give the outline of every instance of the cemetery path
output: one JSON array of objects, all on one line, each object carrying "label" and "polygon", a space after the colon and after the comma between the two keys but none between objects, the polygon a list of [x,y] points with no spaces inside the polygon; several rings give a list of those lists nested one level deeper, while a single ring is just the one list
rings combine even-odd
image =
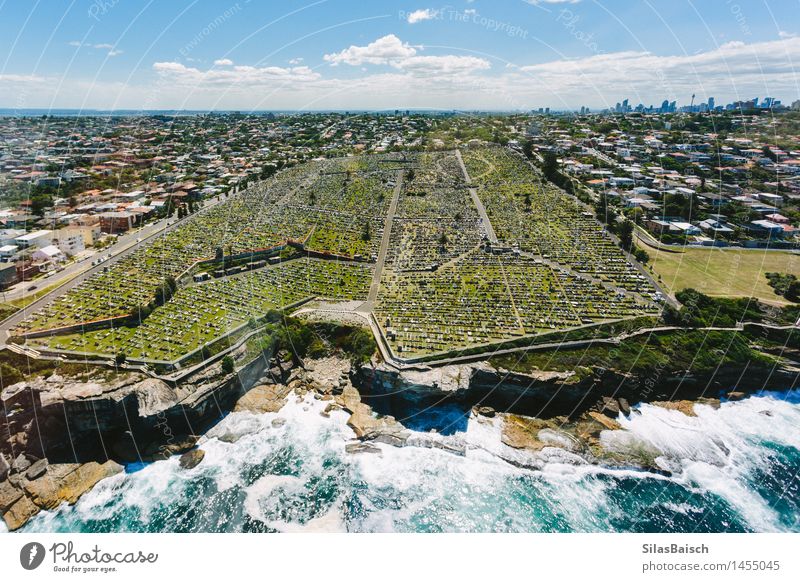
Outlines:
[{"label": "cemetery path", "polygon": [[392,225],[397,209],[400,194],[402,190],[403,184],[404,170],[398,170],[397,175],[397,182],[394,189],[386,218],[381,244],[379,251],[372,282],[368,296],[366,305],[370,310],[377,298],[382,274],[390,242]]},{"label": "cemetery path", "polygon": [[[492,244],[497,244],[498,240],[485,208],[477,193],[475,188],[470,187],[469,192],[483,222],[487,237]],[[468,173],[462,157],[460,151],[456,148],[455,153],[467,184],[471,184],[471,179]]]}]

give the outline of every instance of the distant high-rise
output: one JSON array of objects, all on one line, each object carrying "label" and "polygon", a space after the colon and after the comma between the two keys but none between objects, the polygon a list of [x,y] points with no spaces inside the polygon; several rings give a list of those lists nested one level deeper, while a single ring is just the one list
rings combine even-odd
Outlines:
[{"label": "distant high-rise", "polygon": [[713,96],[708,98],[708,109],[710,110],[714,110],[715,106],[715,99]]}]

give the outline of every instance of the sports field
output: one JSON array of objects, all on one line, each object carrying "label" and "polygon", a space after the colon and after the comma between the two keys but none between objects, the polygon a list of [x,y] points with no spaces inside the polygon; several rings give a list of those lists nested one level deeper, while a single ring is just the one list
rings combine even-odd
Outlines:
[{"label": "sports field", "polygon": [[782,305],[788,303],[785,299],[775,294],[767,282],[765,273],[769,272],[792,273],[800,275],[800,255],[788,252],[721,248],[687,248],[682,252],[673,252],[661,251],[638,243],[651,255],[650,264],[657,275],[661,277],[660,281],[672,294],[685,288],[692,287],[710,296],[755,297],[769,303]]}]

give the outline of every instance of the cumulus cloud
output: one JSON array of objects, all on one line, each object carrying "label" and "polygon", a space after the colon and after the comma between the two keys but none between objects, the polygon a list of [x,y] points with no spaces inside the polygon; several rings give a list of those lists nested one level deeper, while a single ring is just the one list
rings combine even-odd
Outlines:
[{"label": "cumulus cloud", "polygon": [[442,56],[415,56],[392,63],[394,67],[410,73],[426,75],[442,75],[465,74],[490,68],[490,64],[486,59],[470,56],[446,55]]},{"label": "cumulus cloud", "polygon": [[244,85],[249,86],[260,86],[273,84],[277,82],[307,82],[319,79],[320,75],[305,66],[287,68],[274,66],[263,67],[243,66],[235,66],[212,70],[202,71],[193,67],[189,67],[177,62],[155,62],[153,68],[158,74],[169,79],[175,83],[203,87]]},{"label": "cumulus cloud", "polygon": [[471,56],[449,55],[434,56],[430,55],[418,55],[418,51],[424,47],[414,47],[402,41],[394,34],[389,34],[365,46],[358,46],[352,45],[340,52],[324,55],[324,59],[334,65],[342,63],[354,66],[359,66],[364,64],[387,65],[411,74],[430,75],[466,74],[475,71],[490,69],[490,63],[485,59]]},{"label": "cumulus cloud", "polygon": [[408,14],[407,19],[408,24],[414,24],[422,21],[435,19],[439,12],[438,10],[428,9],[418,9]]},{"label": "cumulus cloud", "polygon": [[359,46],[353,45],[337,53],[325,54],[323,59],[333,65],[344,63],[349,65],[358,66],[364,64],[388,64],[393,61],[414,56],[417,52],[415,48],[403,42],[395,34],[388,34],[365,46]]},{"label": "cumulus cloud", "polygon": [[800,38],[794,37],[780,40],[749,44],[739,41],[732,41],[712,50],[689,55],[658,55],[644,51],[628,51],[594,55],[584,58],[559,60],[520,67],[514,78],[524,84],[528,80],[548,89],[553,94],[580,105],[580,99],[597,101],[601,97],[612,103],[624,95],[647,104],[658,102],[663,98],[678,99],[696,92],[703,95],[727,96],[731,99],[749,98],[765,94],[793,96],[797,91],[797,76],[796,67],[800,66]]},{"label": "cumulus cloud", "polygon": [[221,59],[218,59],[214,61],[214,65],[217,66],[231,66],[234,64],[232,60],[225,58]]}]

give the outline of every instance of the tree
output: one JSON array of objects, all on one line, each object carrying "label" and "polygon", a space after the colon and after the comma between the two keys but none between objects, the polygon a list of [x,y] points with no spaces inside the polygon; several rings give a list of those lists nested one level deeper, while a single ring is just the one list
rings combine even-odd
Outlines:
[{"label": "tree", "polygon": [[634,256],[641,264],[645,264],[649,262],[650,258],[649,253],[643,249],[637,248],[634,252]]},{"label": "tree", "polygon": [[235,367],[235,363],[233,359],[229,354],[223,357],[221,364],[222,370],[225,374],[229,374],[233,372]]},{"label": "tree", "polygon": [[789,284],[788,288],[786,292],[785,297],[791,301],[796,302],[800,302],[800,280],[795,280]]},{"label": "tree", "polygon": [[551,152],[547,152],[544,156],[544,160],[542,168],[543,173],[546,178],[551,181],[555,181],[554,179],[558,173],[558,162],[555,153]]},{"label": "tree", "polygon": [[43,216],[45,209],[51,207],[53,202],[51,196],[46,193],[37,193],[32,195],[31,200],[31,209],[32,213],[38,216]]},{"label": "tree", "polygon": [[633,223],[629,220],[625,220],[618,226],[618,235],[620,242],[621,247],[626,250],[630,249],[633,242],[633,233],[634,227]]},{"label": "tree", "polygon": [[531,159],[533,156],[533,142],[530,140],[526,140],[523,144],[522,148],[523,154],[527,157],[525,158]]},{"label": "tree", "polygon": [[120,352],[116,354],[115,358],[115,362],[117,366],[122,366],[120,365],[124,364],[127,359],[127,355],[123,352]]}]

